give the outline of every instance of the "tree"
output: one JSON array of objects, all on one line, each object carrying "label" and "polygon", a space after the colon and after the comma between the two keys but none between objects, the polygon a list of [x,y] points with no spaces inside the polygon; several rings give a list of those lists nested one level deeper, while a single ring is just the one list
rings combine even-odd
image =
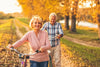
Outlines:
[{"label": "tree", "polygon": [[64,16],[65,22],[64,21],[65,25],[65,29],[68,30],[69,30],[69,17],[70,7],[69,0],[64,0],[60,2],[60,4],[61,8],[59,9],[63,10],[59,12],[63,15],[61,16]]},{"label": "tree", "polygon": [[64,8],[63,12],[65,20],[65,26],[66,30],[69,30],[69,18],[70,6],[69,0],[65,0],[64,3]]},{"label": "tree", "polygon": [[18,0],[19,4],[22,6],[23,12],[26,16],[31,17],[33,16],[31,15],[38,15],[42,17],[44,21],[47,21],[48,19],[49,14],[52,12],[54,12],[59,13],[60,9],[59,11],[59,1],[61,0]]},{"label": "tree", "polygon": [[78,5],[79,0],[71,0],[71,10],[72,8],[71,13],[71,30],[69,31],[76,32],[76,17],[77,13]]},{"label": "tree", "polygon": [[100,0],[95,0],[96,4],[96,8],[97,14],[96,12],[97,18],[96,22],[98,23],[98,31],[99,41],[100,39]]}]

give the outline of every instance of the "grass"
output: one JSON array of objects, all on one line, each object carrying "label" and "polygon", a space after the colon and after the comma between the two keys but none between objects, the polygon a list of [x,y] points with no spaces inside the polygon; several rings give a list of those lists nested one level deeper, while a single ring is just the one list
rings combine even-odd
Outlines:
[{"label": "grass", "polygon": [[10,40],[15,41],[17,39],[13,39],[11,38],[16,38],[16,32],[15,31],[16,29],[13,23],[12,24],[12,20],[7,20],[9,21],[0,25],[0,45],[4,44],[5,42],[6,46]]},{"label": "grass", "polygon": [[18,18],[19,20],[29,25],[29,23],[30,19],[26,18]]},{"label": "grass", "polygon": [[0,25],[11,21],[12,20],[6,19],[0,19]]},{"label": "grass", "polygon": [[65,31],[64,29],[64,35],[65,35],[75,38],[80,39],[86,41],[91,41],[95,42],[100,43],[100,41],[98,39],[98,33],[97,29],[93,29],[85,27],[77,27],[77,32],[75,33],[69,31]]},{"label": "grass", "polygon": [[0,33],[9,32],[10,32],[11,28],[10,30],[11,25],[11,21],[9,21],[0,25]]},{"label": "grass", "polygon": [[20,27],[19,30],[24,34],[27,32],[25,28],[24,27]]},{"label": "grass", "polygon": [[25,27],[24,28],[22,22],[18,23],[15,23],[18,27],[21,33],[24,34],[28,31],[26,30]]},{"label": "grass", "polygon": [[91,65],[92,66],[93,65],[95,67],[99,67],[100,65],[99,61],[100,63],[100,48],[92,47],[90,47],[78,44],[74,43],[62,38],[61,41],[61,42],[67,46],[68,47],[72,49],[68,49],[78,58],[76,60],[81,60],[79,58],[82,58],[82,61],[86,63],[87,65]]}]

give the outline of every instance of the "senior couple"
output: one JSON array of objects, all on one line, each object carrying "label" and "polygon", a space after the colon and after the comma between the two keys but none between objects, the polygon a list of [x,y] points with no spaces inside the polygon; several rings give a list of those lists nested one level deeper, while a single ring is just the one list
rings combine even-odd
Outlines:
[{"label": "senior couple", "polygon": [[52,61],[52,67],[61,67],[61,52],[60,43],[60,39],[63,35],[63,31],[60,23],[56,22],[57,17],[56,13],[51,13],[49,16],[49,22],[44,23],[43,27],[42,24],[42,19],[38,16],[33,16],[31,20],[30,21],[30,25],[33,29],[33,30],[26,33],[20,40],[16,41],[13,45],[9,44],[8,46],[9,48],[13,47],[16,48],[20,46],[25,42],[28,41],[30,44],[32,51],[30,52],[35,52],[36,50],[40,50],[41,52],[36,54],[32,56],[30,56],[30,67],[48,67],[49,55],[47,51],[48,50],[52,51],[51,52],[50,54]]}]

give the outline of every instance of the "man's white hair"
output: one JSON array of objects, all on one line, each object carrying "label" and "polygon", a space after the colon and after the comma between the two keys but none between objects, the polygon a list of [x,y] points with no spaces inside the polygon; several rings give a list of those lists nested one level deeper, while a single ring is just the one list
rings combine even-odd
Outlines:
[{"label": "man's white hair", "polygon": [[35,19],[39,19],[37,20],[42,23],[42,18],[41,20],[40,16],[36,15],[34,15],[30,21],[29,25],[32,29],[33,28],[32,25],[33,24]]},{"label": "man's white hair", "polygon": [[55,16],[57,20],[57,17],[56,12],[55,14],[54,12],[49,15],[49,21],[53,15],[54,16]]}]

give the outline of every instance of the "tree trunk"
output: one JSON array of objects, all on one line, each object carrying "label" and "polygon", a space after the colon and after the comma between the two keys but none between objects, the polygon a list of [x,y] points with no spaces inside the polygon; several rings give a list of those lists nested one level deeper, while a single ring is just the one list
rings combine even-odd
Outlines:
[{"label": "tree trunk", "polygon": [[95,0],[97,13],[97,17],[98,29],[98,35],[100,41],[100,12],[99,14],[100,8],[100,0]]},{"label": "tree trunk", "polygon": [[71,24],[71,30],[72,32],[76,32],[76,16],[74,15],[72,15],[71,21],[72,19]]},{"label": "tree trunk", "polygon": [[66,16],[65,14],[65,26],[66,30],[69,30],[69,16]]},{"label": "tree trunk", "polygon": [[98,26],[98,35],[100,41],[100,23]]},{"label": "tree trunk", "polygon": [[71,17],[71,30],[70,31],[72,32],[76,32],[76,17],[77,13],[78,5],[79,0],[74,0],[74,4],[73,2],[72,4],[71,8],[72,6]]},{"label": "tree trunk", "polygon": [[97,22],[98,20],[98,36],[100,41],[100,14],[98,14],[97,18],[98,18]]}]

